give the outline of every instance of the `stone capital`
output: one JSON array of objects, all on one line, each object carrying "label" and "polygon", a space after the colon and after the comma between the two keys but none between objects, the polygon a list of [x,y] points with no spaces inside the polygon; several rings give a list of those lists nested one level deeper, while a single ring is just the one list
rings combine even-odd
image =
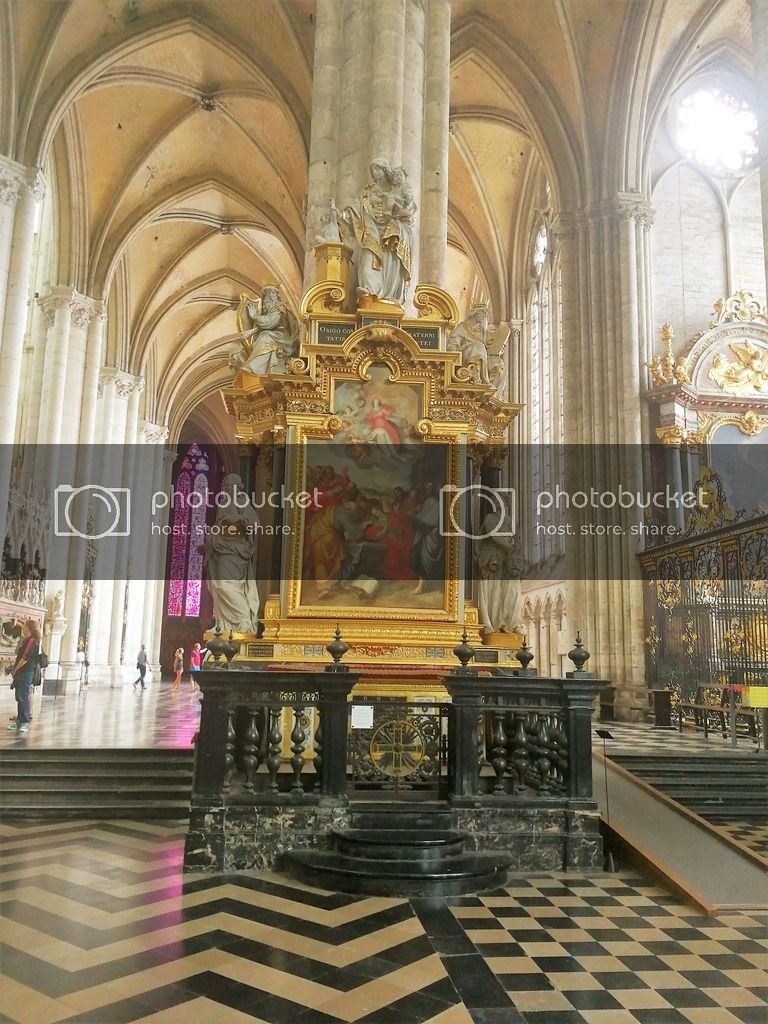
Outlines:
[{"label": "stone capital", "polygon": [[16,176],[8,172],[0,166],[0,203],[8,206],[15,207],[22,190],[22,184]]},{"label": "stone capital", "polygon": [[550,225],[550,231],[554,238],[557,242],[575,237],[577,225],[577,218],[574,213],[564,211],[557,214],[553,219]]},{"label": "stone capital", "polygon": [[69,308],[73,324],[80,328],[86,327],[92,319],[106,319],[106,308],[104,303],[86,296],[67,286],[53,286],[43,295],[39,297],[37,301],[49,327],[53,324],[57,310]]},{"label": "stone capital", "polygon": [[127,399],[135,392],[141,392],[144,387],[144,379],[130,374],[114,367],[103,367],[100,372],[98,390],[100,396],[106,387],[114,387],[116,396],[122,399]]},{"label": "stone capital", "polygon": [[84,328],[88,326],[92,315],[92,310],[91,301],[85,297],[77,294],[72,300],[71,309],[72,321],[74,325],[80,328]]},{"label": "stone capital", "polygon": [[38,168],[29,168],[7,157],[0,156],[0,202],[6,205],[15,206],[19,198],[24,191],[29,192],[37,202],[41,201],[45,193],[45,180]]},{"label": "stone capital", "polygon": [[144,443],[156,445],[163,444],[167,440],[169,432],[168,428],[162,425],[153,423],[149,421],[141,421],[139,426],[144,438]]},{"label": "stone capital", "polygon": [[633,191],[629,192],[620,192],[610,200],[611,211],[618,220],[632,220],[642,227],[647,228],[653,225],[654,211],[648,199],[639,192]]},{"label": "stone capital", "polygon": [[60,310],[73,309],[75,298],[77,294],[73,288],[64,286],[53,286],[44,294],[38,297],[37,301],[48,327],[53,326],[56,314]]}]

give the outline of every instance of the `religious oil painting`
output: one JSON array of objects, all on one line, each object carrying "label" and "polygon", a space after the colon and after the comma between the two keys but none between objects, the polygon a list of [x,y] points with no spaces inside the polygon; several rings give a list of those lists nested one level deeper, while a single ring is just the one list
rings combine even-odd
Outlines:
[{"label": "religious oil painting", "polygon": [[444,603],[445,567],[445,540],[440,529],[440,490],[445,482],[447,462],[445,446],[423,444],[413,430],[419,416],[419,387],[390,380],[389,367],[374,365],[368,372],[369,380],[342,381],[336,386],[334,410],[342,425],[332,442],[307,442],[306,488],[313,496],[304,520],[301,605],[440,610]]}]

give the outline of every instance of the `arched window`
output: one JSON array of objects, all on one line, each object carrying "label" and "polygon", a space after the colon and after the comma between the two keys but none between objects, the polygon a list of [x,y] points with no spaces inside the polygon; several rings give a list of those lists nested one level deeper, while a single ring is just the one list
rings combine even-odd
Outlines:
[{"label": "arched window", "polygon": [[185,455],[174,488],[172,522],[173,528],[167,601],[167,614],[171,617],[197,617],[200,612],[203,564],[203,557],[200,548],[203,538],[207,512],[207,502],[210,491],[208,457],[197,444],[191,444]]},{"label": "arched window", "polygon": [[[530,245],[530,272],[532,280],[529,303],[529,326],[528,435],[531,447],[530,468],[530,484],[533,493],[554,490],[559,464],[556,447],[562,440],[562,402],[560,392],[562,377],[562,352],[560,343],[562,320],[559,269],[555,263],[550,243],[551,232],[546,217],[540,216],[535,224]],[[534,525],[532,559],[540,563],[562,545],[546,532],[547,523],[538,523]]]}]

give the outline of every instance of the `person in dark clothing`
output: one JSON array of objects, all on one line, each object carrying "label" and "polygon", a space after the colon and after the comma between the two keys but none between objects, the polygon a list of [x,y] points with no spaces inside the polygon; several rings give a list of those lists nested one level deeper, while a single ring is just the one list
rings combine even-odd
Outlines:
[{"label": "person in dark clothing", "polygon": [[31,619],[25,622],[22,628],[22,635],[16,650],[16,658],[13,666],[5,671],[12,675],[11,686],[14,690],[18,709],[17,719],[9,727],[10,731],[25,733],[29,731],[30,715],[30,695],[35,675],[39,669],[40,647],[40,636],[38,624]]},{"label": "person in dark clothing", "polygon": [[134,690],[139,682],[143,691],[145,688],[145,677],[148,667],[148,657],[145,649],[145,645],[142,644],[137,657],[137,667],[139,674],[138,678],[133,683]]}]

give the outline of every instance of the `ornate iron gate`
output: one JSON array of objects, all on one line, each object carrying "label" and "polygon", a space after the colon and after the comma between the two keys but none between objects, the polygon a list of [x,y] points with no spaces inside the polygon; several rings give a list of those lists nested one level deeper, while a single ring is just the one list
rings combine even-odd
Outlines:
[{"label": "ornate iron gate", "polygon": [[350,711],[350,726],[348,730],[348,756],[354,789],[360,790],[404,792],[431,792],[438,796],[445,776],[447,741],[447,711],[446,706],[435,702],[411,703],[399,698],[385,698],[375,699],[355,698],[353,706],[371,706],[373,713],[373,725],[363,728],[356,728]]}]

